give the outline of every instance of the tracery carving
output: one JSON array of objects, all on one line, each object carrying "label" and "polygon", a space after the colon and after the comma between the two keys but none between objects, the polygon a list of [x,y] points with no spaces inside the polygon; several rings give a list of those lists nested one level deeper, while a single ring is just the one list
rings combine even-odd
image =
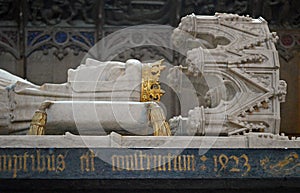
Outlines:
[{"label": "tracery carving", "polygon": [[[214,17],[205,17],[193,15],[189,15],[182,19],[178,28],[174,30],[173,38],[177,46],[179,38],[183,42],[193,38],[203,42],[211,37],[209,36],[191,36],[195,34],[207,32],[215,37],[222,36],[227,38],[230,42],[225,45],[218,46],[212,49],[210,47],[206,48],[204,44],[199,44],[199,48],[185,48],[187,51],[187,58],[183,68],[197,73],[189,73],[186,75],[196,77],[203,76],[206,81],[209,88],[205,95],[205,104],[199,104],[205,107],[203,119],[199,120],[196,125],[204,122],[207,124],[202,128],[200,133],[195,132],[200,135],[221,133],[229,135],[243,134],[247,132],[262,131],[278,134],[279,130],[279,103],[284,101],[286,93],[286,82],[278,79],[279,73],[279,63],[274,42],[279,40],[275,33],[270,33],[266,22],[262,18],[254,19],[248,16],[241,16],[234,14],[221,14],[217,13]],[[183,122],[181,125],[186,125],[184,122],[196,122],[192,117],[178,117],[170,120],[172,128],[176,123]],[[256,24],[257,33],[248,33],[244,30],[251,27]],[[189,113],[190,115],[197,114],[198,110],[194,109]],[[214,123],[214,127],[208,126],[211,119]],[[190,130],[195,130],[193,126]],[[186,35],[184,32],[191,35]],[[246,28],[240,26],[247,26]],[[215,123],[217,119],[219,122]]]},{"label": "tracery carving", "polygon": [[169,0],[165,1],[159,0],[148,2],[150,1],[136,1],[130,0],[126,1],[118,0],[105,0],[106,4],[104,8],[106,21],[104,22],[109,25],[134,25],[151,23],[160,24],[165,24],[170,22],[170,17],[172,13],[173,1]]},{"label": "tracery carving", "polygon": [[67,24],[74,25],[76,21],[80,20],[85,22],[87,24],[95,24],[96,15],[95,8],[97,4],[95,1],[89,0],[78,0],[74,1],[64,0],[57,0],[49,1],[41,0],[33,1],[29,0],[28,3],[29,16],[29,20],[33,25],[48,24],[48,25]]}]

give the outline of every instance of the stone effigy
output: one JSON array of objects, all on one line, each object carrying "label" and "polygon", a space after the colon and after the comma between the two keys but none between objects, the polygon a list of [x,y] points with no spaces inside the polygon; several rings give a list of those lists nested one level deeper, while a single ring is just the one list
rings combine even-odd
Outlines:
[{"label": "stone effigy", "polygon": [[101,62],[91,59],[74,70],[69,70],[68,82],[60,85],[50,84],[39,86],[0,70],[0,132],[8,134],[28,133],[31,135],[0,135],[0,179],[9,180],[0,184],[0,188],[7,189],[7,183],[13,184],[11,190],[28,188],[28,180],[37,179],[37,183],[29,182],[33,188],[50,189],[58,189],[57,182],[62,182],[62,189],[69,190],[67,184],[75,185],[78,189],[114,188],[124,188],[131,184],[131,188],[164,188],[185,189],[248,189],[253,187],[262,189],[271,188],[299,188],[300,170],[300,139],[295,137],[290,138],[279,133],[280,123],[280,103],[285,101],[287,83],[279,79],[279,64],[274,42],[277,38],[274,33],[270,33],[266,21],[261,18],[257,19],[231,14],[217,14],[213,16],[200,16],[190,15],[183,18],[178,28],[174,29],[173,38],[174,43],[186,56],[185,63],[169,69],[168,77],[170,84],[181,97],[187,97],[184,81],[190,81],[194,87],[199,105],[191,103],[178,115],[169,119],[170,129],[161,106],[157,103],[162,95],[159,79],[162,61],[146,64],[136,60],[129,60],[125,63],[111,61]]},{"label": "stone effigy", "polygon": [[[112,61],[106,62],[101,62],[91,59],[87,59],[85,64],[80,65],[77,69],[68,71],[68,82],[63,84],[46,84],[38,86],[1,70],[1,103],[3,107],[0,111],[1,121],[0,127],[1,133],[12,134],[21,133],[28,130],[31,121],[32,129],[29,134],[63,134],[68,131],[79,134],[78,128],[79,124],[85,130],[80,130],[81,134],[98,135],[103,135],[112,131],[118,131],[122,134],[122,130],[132,128],[137,131],[145,129],[138,134],[146,135],[151,121],[147,116],[152,116],[152,121],[157,116],[160,120],[155,121],[164,121],[164,116],[158,105],[149,101],[158,101],[163,93],[158,82],[160,71],[164,68],[161,65],[162,61],[155,62],[151,64],[143,64],[137,60],[130,59],[125,63]],[[93,116],[95,111],[98,113],[99,117]],[[43,130],[47,123],[47,132]],[[75,116],[74,111],[80,113]],[[39,109],[34,116],[33,115],[37,109]],[[161,123],[167,127],[166,123]],[[154,130],[159,134],[158,130]],[[40,129],[44,131],[37,131]]]},{"label": "stone effigy", "polygon": [[[246,133],[261,132],[279,134],[280,124],[280,103],[284,102],[286,93],[286,84],[283,80],[279,80],[279,66],[278,55],[274,43],[277,39],[276,33],[269,33],[267,22],[261,18],[257,19],[233,14],[222,14],[218,13],[213,16],[197,16],[192,14],[182,18],[181,22],[172,35],[174,45],[178,47],[186,56],[185,64],[173,67],[169,72],[168,78],[175,89],[179,85],[178,71],[183,72],[195,87],[197,93],[203,88],[197,87],[202,76],[206,81],[207,89],[204,96],[198,96],[199,105],[189,107],[180,115],[169,119],[173,135],[242,135]],[[46,84],[38,86],[26,81],[3,72],[1,78],[1,102],[2,106],[0,114],[1,118],[0,129],[1,133],[16,133],[27,132],[31,121],[31,127],[30,134],[62,134],[68,131],[76,134],[87,135],[105,135],[113,131],[123,134],[136,135],[149,135],[148,126],[153,124],[157,128],[168,128],[162,111],[155,101],[159,101],[163,93],[159,84],[160,72],[163,68],[160,61],[152,64],[144,64],[137,60],[130,59],[125,63],[112,61],[102,62],[88,58],[85,64],[80,65],[77,69],[68,71],[68,81],[64,84]],[[159,120],[159,124],[148,118],[153,116],[150,109],[156,109],[155,117]],[[39,109],[34,116],[32,121],[32,116],[36,109]],[[160,135],[169,135],[167,131]]]}]

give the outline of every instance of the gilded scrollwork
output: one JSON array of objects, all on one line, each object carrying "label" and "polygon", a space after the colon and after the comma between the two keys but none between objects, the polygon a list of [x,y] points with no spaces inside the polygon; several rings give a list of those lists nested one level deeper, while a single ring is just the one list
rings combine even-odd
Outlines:
[{"label": "gilded scrollwork", "polygon": [[148,64],[143,65],[142,72],[141,94],[141,102],[154,101],[160,101],[161,96],[165,93],[164,92],[161,88],[159,80],[160,75],[161,71],[165,69],[165,66],[162,66],[163,60],[161,60],[154,63]]},{"label": "gilded scrollwork", "polygon": [[300,164],[299,155],[295,152],[291,152],[291,153],[280,159],[276,161],[271,160],[269,157],[266,157],[260,160],[260,165],[263,169],[266,172],[275,175],[282,175],[286,176],[287,175],[291,175],[299,172],[300,170]]}]

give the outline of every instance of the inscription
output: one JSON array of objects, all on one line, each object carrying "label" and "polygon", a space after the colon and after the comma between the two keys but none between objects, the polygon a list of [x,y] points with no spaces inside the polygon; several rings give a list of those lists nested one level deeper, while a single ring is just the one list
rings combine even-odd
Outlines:
[{"label": "inscription", "polygon": [[94,172],[95,170],[95,153],[92,151],[88,151],[88,152],[84,154],[81,156],[80,157],[80,164],[81,172]]},{"label": "inscription", "polygon": [[65,160],[65,156],[61,154],[56,155],[54,154],[41,154],[40,150],[35,150],[37,151],[33,154],[29,154],[28,152],[24,152],[23,154],[15,154],[11,155],[7,154],[0,154],[0,173],[7,173],[5,172],[12,173],[12,178],[16,178],[18,174],[18,172],[40,172],[38,173],[47,172],[61,172],[65,170],[66,166]]},{"label": "inscription", "polygon": [[64,178],[95,178],[99,179],[124,178],[135,178],[164,177],[175,178],[179,177],[200,178],[255,177],[261,178],[262,171],[265,177],[283,177],[287,176],[300,177],[300,161],[299,152],[295,150],[237,150],[228,150],[212,149],[200,155],[198,149],[190,149],[179,151],[172,149],[161,149],[148,151],[147,149],[135,149],[128,152],[121,148],[99,148],[91,150],[83,148],[75,149],[53,149],[0,149],[0,178],[53,178],[57,179]]},{"label": "inscription", "polygon": [[195,171],[195,155],[174,155],[170,153],[166,155],[156,154],[158,155],[148,155],[146,154],[141,151],[140,152],[129,155],[114,155],[111,157],[112,167],[112,171],[120,171],[125,170],[129,171],[138,170],[144,171],[145,170],[151,171],[149,170],[156,171]]},{"label": "inscription", "polygon": [[251,166],[249,163],[249,159],[247,155],[245,154],[244,154],[240,156],[239,157],[234,155],[228,156],[224,154],[222,154],[218,156],[216,155],[213,156],[214,162],[214,171],[218,173],[220,176],[221,172],[223,172],[228,171],[234,173],[242,173],[242,176],[247,175],[247,173],[251,171]]},{"label": "inscription", "polygon": [[220,175],[224,172],[228,171],[230,173],[239,173],[243,176],[248,174],[247,173],[251,171],[251,167],[248,156],[245,153],[240,156],[232,155],[229,156],[224,154],[214,155],[210,158],[204,155],[198,157],[200,159],[196,159],[196,155],[192,154],[182,155],[173,155],[169,153],[168,155],[148,155],[139,150],[139,152],[131,155],[113,155],[111,159],[112,159],[112,171],[124,171],[122,170],[131,171],[138,170],[145,171],[143,170],[152,171],[196,171],[196,160],[200,160],[199,161],[199,168],[202,172],[208,170],[211,164],[210,164],[209,160],[213,160],[213,170],[216,175]]}]

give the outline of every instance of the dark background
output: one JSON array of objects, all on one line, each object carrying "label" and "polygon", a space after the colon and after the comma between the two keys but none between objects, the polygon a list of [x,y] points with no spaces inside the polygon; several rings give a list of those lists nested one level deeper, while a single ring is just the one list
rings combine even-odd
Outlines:
[{"label": "dark background", "polygon": [[[179,23],[181,17],[193,13],[200,15],[213,15],[218,12],[236,13],[242,15],[249,15],[255,18],[261,16],[268,21],[271,31],[276,31],[280,38],[277,44],[277,48],[279,52],[281,67],[281,79],[287,80],[288,86],[287,102],[282,105],[282,118],[281,131],[290,134],[300,134],[300,124],[298,120],[300,116],[299,96],[300,70],[300,0],[150,0],[30,0],[0,0],[0,68],[27,79],[37,84],[41,84],[46,82],[57,83],[67,82],[67,69],[78,66],[86,52],[100,39],[113,32],[128,26],[143,24],[161,24],[176,27]],[[127,54],[115,59],[123,61],[128,58],[134,58],[142,60],[153,59],[157,56],[166,58],[172,64],[178,64],[175,56],[164,56],[164,53],[151,48],[138,49],[130,49]]]}]

